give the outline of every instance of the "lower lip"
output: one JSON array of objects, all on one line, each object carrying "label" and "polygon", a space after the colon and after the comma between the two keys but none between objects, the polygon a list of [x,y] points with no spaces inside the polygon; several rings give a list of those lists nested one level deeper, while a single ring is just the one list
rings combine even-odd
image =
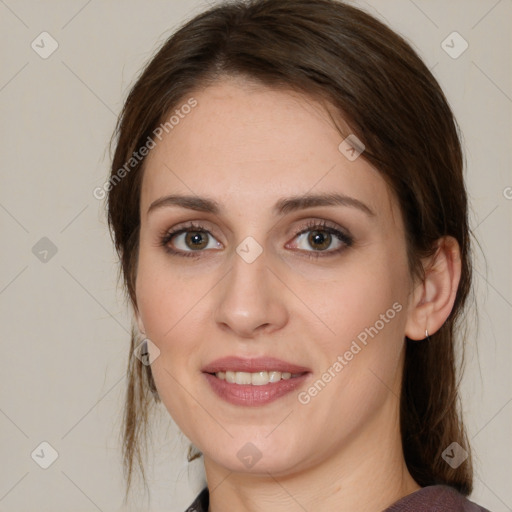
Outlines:
[{"label": "lower lip", "polygon": [[282,379],[278,382],[258,386],[254,385],[243,385],[231,383],[218,378],[214,375],[208,373],[204,373],[206,378],[214,392],[222,399],[234,405],[253,406],[261,406],[276,400],[290,393],[295,390],[303,384],[309,373],[306,373],[300,376],[284,380]]}]

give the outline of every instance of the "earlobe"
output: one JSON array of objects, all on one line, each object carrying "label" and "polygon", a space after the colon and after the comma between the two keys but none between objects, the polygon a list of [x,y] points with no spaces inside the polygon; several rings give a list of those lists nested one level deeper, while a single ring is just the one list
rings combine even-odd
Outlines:
[{"label": "earlobe", "polygon": [[450,235],[437,240],[437,249],[435,253],[425,264],[425,278],[423,282],[419,283],[411,295],[405,333],[408,338],[415,340],[421,340],[434,333],[439,330],[451,313],[456,296],[461,274],[461,262],[458,242]]}]

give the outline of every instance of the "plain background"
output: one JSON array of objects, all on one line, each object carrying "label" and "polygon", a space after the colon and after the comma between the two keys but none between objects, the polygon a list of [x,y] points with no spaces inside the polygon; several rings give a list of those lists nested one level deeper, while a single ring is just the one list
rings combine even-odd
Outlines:
[{"label": "plain background", "polygon": [[[2,339],[0,403],[0,512],[120,511],[123,492],[119,439],[131,316],[116,285],[117,267],[103,212],[103,202],[93,198],[93,189],[105,182],[109,164],[108,143],[127,91],[143,65],[161,44],[182,22],[209,6],[205,0],[48,1],[0,0],[1,65],[0,70],[1,177],[0,200],[1,249],[0,300]],[[466,420],[475,456],[475,490],[471,498],[494,512],[512,511],[512,409],[511,344],[512,290],[511,267],[512,182],[510,148],[512,129],[511,31],[512,0],[376,0],[357,3],[403,34],[420,53],[446,92],[464,134],[472,230],[482,246],[475,249],[475,291],[479,313],[469,313],[472,321],[462,393]],[[166,412],[160,411],[153,438],[154,456],[149,462],[150,506],[133,502],[133,510],[183,512],[203,485],[201,461],[186,464],[186,440],[178,435]],[[45,440],[58,452],[58,459],[46,470],[36,464],[30,454]],[[30,45],[45,30],[58,42],[58,49],[45,60]],[[440,44],[456,30],[470,46],[454,60]],[[49,251],[41,262],[41,247]]]}]

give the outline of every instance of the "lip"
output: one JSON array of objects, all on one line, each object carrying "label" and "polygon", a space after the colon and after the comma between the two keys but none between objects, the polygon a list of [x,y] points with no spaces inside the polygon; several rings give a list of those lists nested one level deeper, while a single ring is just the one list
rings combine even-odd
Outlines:
[{"label": "lip", "polygon": [[222,371],[236,371],[252,373],[262,371],[271,371],[288,372],[294,374],[312,372],[309,368],[304,367],[275,358],[271,357],[247,358],[230,356],[215,360],[203,367],[201,371],[205,373],[210,374]]},{"label": "lip", "polygon": [[[312,371],[308,368],[271,357],[248,358],[232,357],[225,357],[214,361],[205,366],[202,371],[212,390],[223,400],[234,405],[251,406],[262,406],[278,399],[301,387]],[[230,383],[215,376],[215,372],[239,371],[252,373],[262,371],[272,371],[272,370],[300,375],[284,380],[259,386]]]},{"label": "lip", "polygon": [[234,405],[251,406],[262,406],[274,401],[292,392],[301,386],[309,375],[309,373],[305,373],[299,376],[277,382],[259,386],[251,385],[242,385],[231,383],[220,379],[209,373],[204,373],[205,377],[211,388],[219,397],[225,401]]}]

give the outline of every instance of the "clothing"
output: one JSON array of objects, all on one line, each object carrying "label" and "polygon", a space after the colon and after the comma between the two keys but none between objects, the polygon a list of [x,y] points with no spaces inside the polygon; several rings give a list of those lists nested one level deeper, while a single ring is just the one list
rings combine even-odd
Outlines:
[{"label": "clothing", "polygon": [[384,512],[491,512],[469,500],[467,498],[452,487],[444,485],[434,485],[425,487],[409,495],[404,497],[386,509]]},{"label": "clothing", "polygon": [[[486,509],[470,501],[463,495],[453,488],[445,485],[434,485],[425,487],[409,495],[402,498],[386,509],[382,512],[491,512]],[[207,512],[209,504],[209,495],[208,488],[204,488],[191,505],[185,512]]]}]

